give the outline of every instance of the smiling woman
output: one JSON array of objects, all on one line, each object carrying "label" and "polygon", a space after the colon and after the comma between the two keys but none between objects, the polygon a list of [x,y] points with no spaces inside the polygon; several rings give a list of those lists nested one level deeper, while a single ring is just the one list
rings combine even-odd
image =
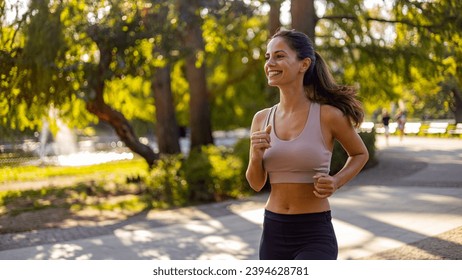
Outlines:
[{"label": "smiling woman", "polygon": [[[272,107],[260,111],[255,114],[251,127],[251,139],[250,157],[246,175],[249,184],[256,191],[261,191],[268,177],[272,189],[265,208],[264,224],[260,247],[260,259],[336,259],[338,252],[337,240],[331,221],[332,220],[328,198],[358,173],[368,160],[368,151],[353,126],[359,126],[363,119],[363,111],[359,102],[355,97],[356,92],[354,88],[336,84],[324,60],[314,49],[312,42],[305,34],[292,30],[279,30],[267,44],[266,61],[264,70],[270,86],[279,87],[280,102]],[[340,143],[348,154],[348,159],[342,169],[334,175],[330,175],[330,165],[335,140]]]}]

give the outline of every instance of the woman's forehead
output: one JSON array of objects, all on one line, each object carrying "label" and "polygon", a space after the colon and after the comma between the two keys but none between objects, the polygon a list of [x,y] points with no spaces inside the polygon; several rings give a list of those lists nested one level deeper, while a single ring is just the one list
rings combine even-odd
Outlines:
[{"label": "woman's forehead", "polygon": [[275,52],[279,50],[282,50],[286,52],[293,52],[293,51],[289,46],[284,39],[280,37],[277,37],[270,40],[267,46],[267,53],[271,53]]}]

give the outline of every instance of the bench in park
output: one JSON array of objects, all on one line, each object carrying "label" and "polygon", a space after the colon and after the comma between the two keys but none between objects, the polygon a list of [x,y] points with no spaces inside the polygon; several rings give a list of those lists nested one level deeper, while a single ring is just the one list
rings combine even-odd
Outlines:
[{"label": "bench in park", "polygon": [[449,123],[447,122],[430,122],[429,126],[424,132],[427,134],[442,134],[446,133]]},{"label": "bench in park", "polygon": [[[389,134],[392,134],[396,132],[397,128],[397,123],[395,122],[391,122],[393,123],[389,123]],[[376,129],[376,133],[380,134],[384,134],[385,133],[385,129],[383,125],[379,125]]]},{"label": "bench in park", "polygon": [[405,125],[404,129],[404,133],[407,134],[418,134],[420,131],[421,125],[423,125],[419,122],[407,122]]},{"label": "bench in park", "polygon": [[373,129],[375,125],[373,122],[362,122],[359,129],[361,133],[362,132],[366,132],[368,133],[372,132]]},{"label": "bench in park", "polygon": [[458,135],[462,134],[462,123],[457,123],[454,129],[449,130],[449,132],[448,133],[452,135]]}]

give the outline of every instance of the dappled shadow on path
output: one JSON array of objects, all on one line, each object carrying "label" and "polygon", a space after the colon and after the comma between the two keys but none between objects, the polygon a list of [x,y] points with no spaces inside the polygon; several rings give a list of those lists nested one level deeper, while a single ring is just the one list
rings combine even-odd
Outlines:
[{"label": "dappled shadow on path", "polygon": [[415,242],[424,239],[431,241],[438,246],[425,246],[419,249],[442,258],[448,258],[444,251],[439,250],[439,246],[456,248],[462,250],[462,238],[457,242],[440,239],[436,235],[462,225],[462,142],[431,139],[408,139],[406,144],[383,147],[377,153],[379,164],[375,167],[364,171],[348,184],[342,194],[338,193],[331,199],[334,210],[334,216],[338,221],[338,225],[345,228],[344,232],[351,235],[343,238],[348,241],[342,249],[345,253],[343,258],[353,258],[358,255],[363,257],[390,247],[399,247],[404,244],[417,247],[420,243]]},{"label": "dappled shadow on path", "polygon": [[[230,201],[216,204],[194,207],[190,207],[167,211],[147,212],[142,215],[114,225],[103,227],[80,228],[80,239],[74,241],[75,237],[64,229],[57,229],[53,232],[42,231],[27,233],[23,233],[23,238],[29,239],[33,247],[21,248],[14,250],[0,251],[0,259],[230,259],[241,259],[256,258],[256,249],[261,229],[259,221],[252,221],[253,217],[247,218],[237,215],[233,209],[238,205]],[[237,204],[245,204],[254,205],[252,201],[241,201]]]},{"label": "dappled shadow on path", "polygon": [[412,259],[427,260],[462,260],[462,226],[437,235],[439,236],[430,237],[393,249],[383,251],[367,257],[367,259],[378,260],[408,260]]},{"label": "dappled shadow on path", "polygon": [[[449,188],[437,191],[427,188],[411,188],[417,192],[406,192],[398,187],[366,187],[362,192],[358,189],[347,193],[333,201],[333,214],[335,218],[334,224],[339,242],[341,258],[346,259],[367,258],[367,256],[387,249],[399,247],[404,244],[412,244],[417,241],[431,237],[457,226],[462,225],[462,192],[458,189]],[[428,246],[420,248],[430,254],[444,258],[452,258],[436,247]],[[442,246],[460,249],[462,252],[462,244],[433,237],[434,241]],[[418,259],[418,255],[413,258]]]}]

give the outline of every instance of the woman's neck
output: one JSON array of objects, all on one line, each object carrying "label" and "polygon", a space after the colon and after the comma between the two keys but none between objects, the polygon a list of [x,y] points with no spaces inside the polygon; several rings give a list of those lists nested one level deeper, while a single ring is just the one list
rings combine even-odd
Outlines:
[{"label": "woman's neck", "polygon": [[301,88],[280,88],[280,102],[279,107],[281,111],[288,112],[294,112],[303,109],[305,109],[310,102],[306,96],[304,88],[300,87]]}]

